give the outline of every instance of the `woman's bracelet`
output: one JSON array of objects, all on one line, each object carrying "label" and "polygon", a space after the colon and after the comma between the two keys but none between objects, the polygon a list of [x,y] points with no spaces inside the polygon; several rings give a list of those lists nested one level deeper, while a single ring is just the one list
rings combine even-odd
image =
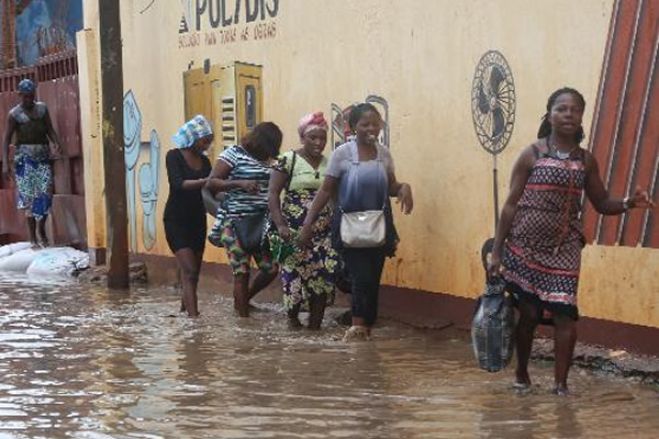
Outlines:
[{"label": "woman's bracelet", "polygon": [[631,200],[629,196],[625,196],[627,197],[623,198],[622,203],[623,209],[626,211],[633,207],[630,202]]}]

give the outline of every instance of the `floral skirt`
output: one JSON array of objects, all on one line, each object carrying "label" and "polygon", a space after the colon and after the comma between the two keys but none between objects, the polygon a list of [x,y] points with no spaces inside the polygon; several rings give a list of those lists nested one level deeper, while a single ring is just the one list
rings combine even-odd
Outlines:
[{"label": "floral skirt", "polygon": [[[339,267],[339,256],[332,246],[331,235],[332,208],[326,207],[320,214],[313,228],[312,247],[296,252],[281,263],[281,278],[284,294],[284,303],[288,311],[297,305],[306,306],[310,297],[316,295],[326,295],[327,304],[332,304],[334,300],[335,286],[335,274]],[[284,199],[282,211],[292,232],[299,232],[317,190],[302,189],[288,191]]]},{"label": "floral skirt", "polygon": [[47,155],[42,156],[36,155],[21,145],[17,149],[15,159],[15,168],[17,191],[18,195],[17,206],[18,209],[26,210],[27,215],[39,220],[47,216],[52,205],[52,191],[53,177],[52,170]]}]

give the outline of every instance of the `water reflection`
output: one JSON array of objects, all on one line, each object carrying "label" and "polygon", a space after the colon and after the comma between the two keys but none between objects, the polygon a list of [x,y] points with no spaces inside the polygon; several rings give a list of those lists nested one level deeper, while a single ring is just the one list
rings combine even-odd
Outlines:
[{"label": "water reflection", "polygon": [[35,282],[25,278],[0,278],[0,439],[65,437],[85,439],[130,438],[348,438],[352,437],[387,438],[552,438],[629,436],[627,425],[633,425],[634,437],[654,437],[658,427],[659,398],[656,389],[576,370],[570,384],[576,395],[567,399],[551,396],[551,364],[534,364],[536,384],[529,394],[517,394],[510,389],[511,373],[489,374],[476,370],[465,334],[454,332],[425,332],[385,322],[372,343],[343,344],[340,340],[342,330],[329,320],[321,333],[289,332],[276,306],[245,321],[232,315],[230,302],[216,295],[201,295],[203,316],[197,320],[167,317],[179,300],[172,288],[139,290],[127,295],[74,284]]}]

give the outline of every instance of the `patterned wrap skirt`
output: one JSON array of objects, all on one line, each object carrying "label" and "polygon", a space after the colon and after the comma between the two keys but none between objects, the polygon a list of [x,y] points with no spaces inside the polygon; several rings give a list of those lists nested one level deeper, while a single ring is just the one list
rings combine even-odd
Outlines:
[{"label": "patterned wrap skirt", "polygon": [[52,197],[53,175],[49,157],[49,149],[48,145],[19,145],[16,151],[15,158],[15,168],[17,191],[17,208],[26,211],[27,216],[33,217],[38,220],[42,219],[49,214],[52,204]]}]

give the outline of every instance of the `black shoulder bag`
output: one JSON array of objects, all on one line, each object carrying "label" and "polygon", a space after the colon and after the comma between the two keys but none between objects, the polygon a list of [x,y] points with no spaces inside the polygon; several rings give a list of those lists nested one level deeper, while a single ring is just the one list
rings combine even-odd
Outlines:
[{"label": "black shoulder bag", "polygon": [[[263,213],[244,217],[234,221],[233,226],[237,238],[240,242],[242,249],[248,253],[254,253],[268,246],[267,239],[267,234],[272,227],[272,223],[268,211],[264,211]],[[290,187],[297,154],[293,152],[291,169],[287,183],[286,190]]]}]

